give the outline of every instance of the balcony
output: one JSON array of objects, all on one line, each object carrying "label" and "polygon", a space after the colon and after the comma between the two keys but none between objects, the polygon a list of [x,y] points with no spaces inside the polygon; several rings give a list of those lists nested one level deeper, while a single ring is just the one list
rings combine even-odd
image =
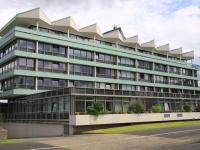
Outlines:
[{"label": "balcony", "polygon": [[132,67],[136,67],[135,64],[128,64],[122,63],[118,63],[119,66]]},{"label": "balcony", "polygon": [[141,78],[139,79],[138,80],[138,81],[145,82],[149,82],[153,83],[154,82],[153,79],[145,79]]},{"label": "balcony", "polygon": [[116,62],[112,61],[107,61],[99,59],[96,59],[96,62],[104,63],[111,64],[116,64]]},{"label": "balcony", "polygon": [[156,97],[163,98],[173,98],[184,99],[182,98],[189,99],[199,99],[200,97],[200,95],[191,94],[173,93],[156,92],[150,91],[152,92],[142,91],[128,91],[122,90],[104,89],[100,89],[82,88],[70,88],[71,93],[72,95],[81,94],[85,95],[90,94],[94,95],[94,96],[98,95],[111,96],[115,96],[132,97],[141,97],[158,98]]},{"label": "balcony", "polygon": [[161,81],[155,80],[155,83],[165,84],[169,84],[169,81]]},{"label": "balcony", "polygon": [[155,71],[166,72],[168,72],[166,68],[155,68]]}]

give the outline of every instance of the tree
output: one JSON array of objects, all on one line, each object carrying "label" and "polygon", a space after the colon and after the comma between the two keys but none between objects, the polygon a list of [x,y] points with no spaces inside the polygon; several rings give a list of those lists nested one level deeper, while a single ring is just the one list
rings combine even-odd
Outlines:
[{"label": "tree", "polygon": [[156,104],[152,106],[152,112],[155,113],[160,113],[161,111],[161,106],[158,104]]},{"label": "tree", "polygon": [[143,103],[139,100],[135,101],[134,101],[130,103],[129,110],[131,113],[144,113],[145,112],[145,108]]},{"label": "tree", "polygon": [[184,105],[183,109],[184,109],[185,112],[191,112],[191,106],[189,105]]}]

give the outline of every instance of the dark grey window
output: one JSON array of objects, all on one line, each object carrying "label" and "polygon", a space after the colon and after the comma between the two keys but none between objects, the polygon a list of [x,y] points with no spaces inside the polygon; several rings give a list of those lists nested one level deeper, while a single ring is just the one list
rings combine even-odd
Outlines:
[{"label": "dark grey window", "polygon": [[101,54],[102,53],[97,53],[96,56],[96,61],[101,62],[115,64],[116,62],[116,57],[111,55]]},{"label": "dark grey window", "polygon": [[76,49],[74,48],[70,48],[69,51],[69,56],[72,58],[82,59],[87,60],[92,60],[92,52],[87,51],[83,50]]},{"label": "dark grey window", "polygon": [[19,58],[19,66],[26,66],[26,59],[24,58]]},{"label": "dark grey window", "polygon": [[70,64],[70,74],[84,75],[91,76],[92,76],[93,72],[92,66],[91,68],[90,66],[78,65]]},{"label": "dark grey window", "polygon": [[35,52],[36,45],[34,41],[26,40],[21,40],[23,39],[19,40],[18,44],[19,44],[18,48],[19,46],[19,50],[22,50],[30,52]]},{"label": "dark grey window", "polygon": [[96,68],[96,74],[98,77],[102,77],[115,78],[115,70],[111,69],[103,68]]}]

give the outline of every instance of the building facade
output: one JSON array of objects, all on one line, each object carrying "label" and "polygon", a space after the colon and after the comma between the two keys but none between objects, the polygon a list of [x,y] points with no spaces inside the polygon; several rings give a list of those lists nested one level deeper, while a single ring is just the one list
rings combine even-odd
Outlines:
[{"label": "building facade", "polygon": [[83,113],[87,113],[87,107],[96,102],[102,103],[104,112],[123,113],[128,112],[129,102],[136,100],[141,100],[145,105],[146,111],[150,112],[153,105],[159,103],[162,107],[162,112],[181,112],[185,104],[191,105],[192,111],[197,111],[200,106],[200,90],[197,75],[198,68],[194,68],[188,61],[194,59],[194,51],[183,53],[181,48],[170,50],[169,44],[156,47],[154,41],[140,43],[137,36],[126,38],[123,34],[121,28],[115,27],[111,30],[102,34],[98,26],[95,24],[79,29],[72,18],[70,17],[51,22],[45,14],[39,8],[18,14],[0,30],[0,69],[1,99],[8,99],[8,105],[5,110],[7,119],[27,120],[56,120],[67,121],[69,114]]}]

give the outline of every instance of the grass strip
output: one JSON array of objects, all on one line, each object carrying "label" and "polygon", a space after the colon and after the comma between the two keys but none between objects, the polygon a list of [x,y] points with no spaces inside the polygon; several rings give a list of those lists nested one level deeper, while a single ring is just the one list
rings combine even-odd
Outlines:
[{"label": "grass strip", "polygon": [[105,129],[100,129],[88,131],[87,131],[81,133],[88,134],[116,134],[128,132],[141,131],[151,130],[158,129],[174,127],[178,127],[191,126],[200,126],[200,121],[184,121],[180,122],[173,122],[157,123],[151,123],[145,124],[133,125],[118,127],[109,128]]},{"label": "grass strip", "polygon": [[0,140],[0,145],[5,144],[18,144],[25,143],[25,141],[17,140]]}]

